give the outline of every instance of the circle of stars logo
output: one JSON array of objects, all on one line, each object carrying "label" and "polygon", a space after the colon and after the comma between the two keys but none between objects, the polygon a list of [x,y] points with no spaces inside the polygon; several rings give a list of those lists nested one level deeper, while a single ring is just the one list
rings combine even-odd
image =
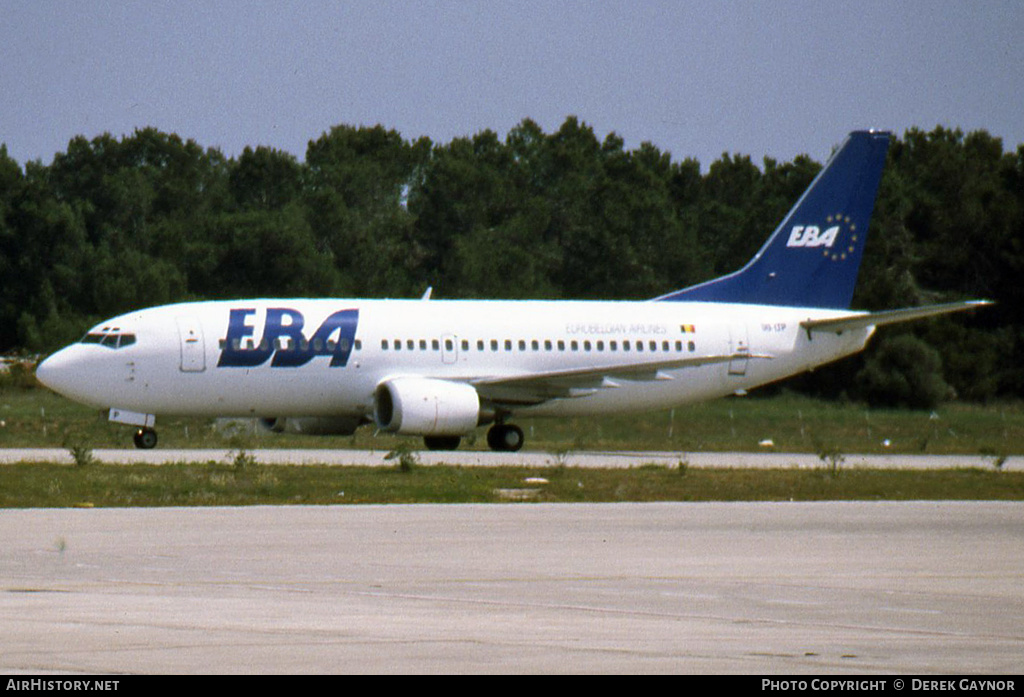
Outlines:
[{"label": "circle of stars logo", "polygon": [[[823,255],[833,261],[840,261],[844,260],[855,251],[856,243],[858,240],[857,228],[856,224],[851,222],[851,218],[840,213],[826,217],[826,224],[830,226],[834,224],[839,225],[839,232],[836,243],[832,245],[832,248],[824,250]],[[849,241],[843,244],[839,238],[842,237],[843,227],[844,225],[849,232]]]}]

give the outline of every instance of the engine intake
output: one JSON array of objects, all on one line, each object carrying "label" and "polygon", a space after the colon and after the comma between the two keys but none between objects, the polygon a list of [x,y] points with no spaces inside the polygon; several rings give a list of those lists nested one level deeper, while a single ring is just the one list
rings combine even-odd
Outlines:
[{"label": "engine intake", "polygon": [[410,435],[465,435],[474,429],[480,421],[480,400],[475,388],[467,384],[427,378],[395,378],[379,384],[375,393],[374,418],[378,427],[384,431]]}]

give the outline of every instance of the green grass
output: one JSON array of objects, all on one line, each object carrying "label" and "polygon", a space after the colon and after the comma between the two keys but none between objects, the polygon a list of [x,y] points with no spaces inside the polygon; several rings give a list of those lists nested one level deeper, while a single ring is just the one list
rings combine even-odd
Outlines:
[{"label": "green grass", "polygon": [[[264,432],[243,421],[227,425],[204,419],[161,419],[158,423],[163,448],[232,448],[240,452],[232,464],[107,465],[94,459],[94,448],[131,447],[131,428],[108,423],[104,414],[85,409],[45,390],[9,386],[0,390],[0,447],[64,447],[76,454],[77,465],[23,464],[0,467],[0,507],[260,505],[265,504],[458,503],[505,501],[520,495],[528,500],[558,502],[660,501],[744,501],[1024,499],[1024,474],[994,470],[888,471],[848,469],[720,470],[650,465],[629,469],[577,469],[558,465],[561,453],[587,449],[673,451],[753,451],[761,440],[771,439],[777,452],[982,454],[1007,455],[1024,453],[1024,408],[1018,403],[984,406],[950,404],[934,412],[869,410],[859,405],[821,402],[793,395],[720,400],[668,412],[590,419],[520,419],[530,450],[553,453],[551,468],[418,466],[415,449],[421,447],[420,439],[376,436],[371,428],[360,429],[354,437],[304,437]],[[394,467],[269,466],[260,464],[246,449],[273,447],[312,448],[366,448],[395,451]],[[462,447],[483,449],[483,428]],[[526,477],[543,477],[547,483],[527,484]]]},{"label": "green grass", "polygon": [[[647,466],[630,469],[603,469],[435,466],[406,468],[303,466],[267,466],[243,458],[235,464],[106,465],[97,463],[77,467],[46,464],[23,464],[0,467],[0,508],[74,507],[223,506],[305,504],[438,503],[482,503],[507,501],[509,491],[543,502],[758,501],[871,500],[1024,500],[1024,474],[973,469],[932,471],[841,470],[834,474],[825,469],[728,470]],[[546,479],[545,483],[527,482],[527,477]]]},{"label": "green grass", "polygon": [[[755,451],[762,440],[772,439],[775,451],[817,453],[827,448],[845,453],[960,454],[1008,455],[1024,453],[1024,405],[1018,402],[985,406],[951,403],[931,413],[900,410],[871,410],[857,404],[821,402],[792,394],[768,398],[729,398],[673,410],[611,417],[558,419],[516,419],[526,434],[528,450],[554,452],[578,450],[723,451]],[[89,410],[42,389],[0,388],[0,448],[85,446],[90,448],[131,447],[131,428],[109,423],[105,414]],[[265,432],[244,421],[225,424],[206,419],[159,418],[157,424],[161,448],[270,448],[274,447],[391,450],[407,441],[420,448],[421,440],[374,434],[373,427],[363,427],[350,437],[305,437]],[[463,448],[486,449],[483,428],[464,441]]]}]

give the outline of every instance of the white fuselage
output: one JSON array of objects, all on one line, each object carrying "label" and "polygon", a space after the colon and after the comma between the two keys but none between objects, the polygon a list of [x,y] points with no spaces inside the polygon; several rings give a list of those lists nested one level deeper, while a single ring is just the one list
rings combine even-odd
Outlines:
[{"label": "white fuselage", "polygon": [[[740,355],[732,360],[660,371],[657,379],[617,379],[608,388],[587,390],[516,409],[520,413],[561,416],[658,409],[734,393],[796,374],[861,350],[874,328],[811,335],[799,326],[803,320],[850,316],[848,311],[733,304],[675,302],[500,301],[260,299],[177,304],[130,313],[103,323],[90,332],[93,343],[75,343],[49,358],[39,370],[44,382],[64,395],[92,406],[147,414],[250,417],[371,416],[376,388],[385,380],[409,376],[467,383],[478,380],[709,356]],[[344,311],[358,311],[350,340],[330,322]]]}]

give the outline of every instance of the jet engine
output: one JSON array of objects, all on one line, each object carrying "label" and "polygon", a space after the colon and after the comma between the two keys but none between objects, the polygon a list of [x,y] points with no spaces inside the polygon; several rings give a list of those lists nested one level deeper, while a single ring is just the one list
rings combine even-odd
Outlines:
[{"label": "jet engine", "polygon": [[308,435],[349,435],[353,434],[362,421],[357,417],[283,417],[260,419],[261,426],[273,432]]},{"label": "jet engine", "polygon": [[465,435],[477,426],[480,420],[480,400],[475,388],[467,384],[428,378],[395,378],[379,384],[375,393],[374,418],[378,427],[384,431],[403,434],[431,436],[439,435],[458,436]]}]

